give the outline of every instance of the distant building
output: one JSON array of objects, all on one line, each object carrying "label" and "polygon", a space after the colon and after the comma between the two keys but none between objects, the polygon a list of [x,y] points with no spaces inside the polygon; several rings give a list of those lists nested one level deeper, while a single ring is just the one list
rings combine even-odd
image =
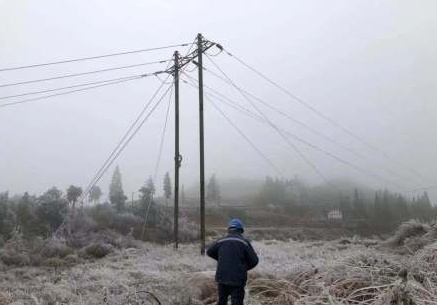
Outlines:
[{"label": "distant building", "polygon": [[342,212],[338,209],[335,209],[328,212],[327,217],[329,221],[341,221],[343,220],[343,216]]}]

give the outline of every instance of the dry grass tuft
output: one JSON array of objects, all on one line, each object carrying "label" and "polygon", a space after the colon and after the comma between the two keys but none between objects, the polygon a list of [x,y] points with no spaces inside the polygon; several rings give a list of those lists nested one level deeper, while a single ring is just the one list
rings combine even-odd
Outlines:
[{"label": "dry grass tuft", "polygon": [[67,256],[68,255],[73,253],[73,249],[66,245],[65,241],[60,239],[53,238],[49,240],[48,240],[39,254],[44,258],[63,258]]},{"label": "dry grass tuft", "polygon": [[386,241],[383,245],[387,246],[391,249],[396,253],[404,255],[411,255],[422,249],[437,240],[437,224],[432,224],[430,225],[413,220],[400,225],[394,236]]},{"label": "dry grass tuft", "polygon": [[301,287],[295,283],[291,281],[282,279],[256,279],[250,283],[250,291],[254,297],[260,299],[263,303],[270,304],[293,304],[305,294],[306,294],[306,290]]},{"label": "dry grass tuft", "polygon": [[106,256],[113,251],[112,247],[110,245],[102,243],[95,243],[97,244],[93,244],[85,248],[84,251],[85,255],[92,258],[102,258]]},{"label": "dry grass tuft", "polygon": [[208,271],[210,272],[201,272],[195,273],[192,277],[188,282],[188,288],[189,286],[188,295],[188,299],[199,302],[202,304],[208,304],[213,303],[217,301],[217,285],[214,278],[214,272]]},{"label": "dry grass tuft", "polygon": [[1,293],[0,291],[0,305],[8,305],[13,303],[13,298],[12,294],[8,293]]}]

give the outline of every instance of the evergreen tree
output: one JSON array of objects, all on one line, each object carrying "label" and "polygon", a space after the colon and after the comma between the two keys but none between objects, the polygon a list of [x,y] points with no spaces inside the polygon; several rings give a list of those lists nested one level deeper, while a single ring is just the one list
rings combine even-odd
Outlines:
[{"label": "evergreen tree", "polygon": [[413,211],[414,216],[422,220],[430,220],[433,216],[433,211],[431,203],[428,195],[426,191],[415,201],[415,203],[413,207],[412,206],[414,213]]},{"label": "evergreen tree", "polygon": [[168,172],[165,174],[163,186],[164,192],[164,196],[166,200],[166,205],[168,205],[168,202],[172,194],[172,189],[170,177],[170,176]]},{"label": "evergreen tree", "polygon": [[89,198],[91,202],[98,203],[100,199],[101,195],[102,197],[102,192],[99,186],[93,185],[91,189],[90,190],[89,194]]},{"label": "evergreen tree", "polygon": [[140,193],[140,201],[145,204],[147,205],[151,202],[153,201],[153,197],[155,193],[155,187],[152,178],[149,178],[143,187],[141,187],[139,191]]},{"label": "evergreen tree", "polygon": [[154,195],[156,191],[154,183],[152,178],[150,176],[147,182],[147,188],[151,198],[153,199]]},{"label": "evergreen tree", "polygon": [[83,193],[82,188],[75,186],[71,185],[67,190],[67,199],[72,208],[73,212],[75,210],[75,206],[79,198],[82,194]]},{"label": "evergreen tree", "polygon": [[35,198],[30,196],[26,191],[19,201],[16,208],[17,223],[19,226],[21,231],[25,237],[31,237],[41,232],[41,223],[38,223],[35,213],[36,204],[35,202]]},{"label": "evergreen tree", "polygon": [[62,198],[62,192],[55,187],[53,187],[47,191],[41,196],[38,199],[38,203],[36,212],[38,217],[40,221],[44,223],[46,227],[47,233],[51,233],[55,231],[62,223],[66,215],[68,208],[68,201]]},{"label": "evergreen tree", "polygon": [[342,213],[343,219],[344,220],[346,220],[354,216],[356,216],[356,211],[353,211],[352,206],[351,208],[350,200],[349,198],[345,196],[341,196],[339,202],[339,208]]},{"label": "evergreen tree", "polygon": [[383,207],[382,209],[382,204],[379,192],[377,191],[375,194],[374,202],[372,212],[372,220],[376,228],[380,229],[383,222],[384,221],[382,213]]},{"label": "evergreen tree", "polygon": [[153,196],[155,192],[155,187],[152,179],[150,177],[143,187],[141,187],[139,191],[140,193],[140,203],[138,212],[143,220],[143,226],[141,235],[141,239],[144,239],[144,236],[146,228],[146,224],[153,226],[155,226],[159,220],[158,219],[159,214],[158,211],[157,206],[153,199]]},{"label": "evergreen tree", "polygon": [[209,200],[218,204],[220,203],[220,192],[216,177],[214,173],[210,178],[207,187],[206,198]]},{"label": "evergreen tree", "polygon": [[109,200],[111,204],[115,207],[118,212],[122,212],[125,208],[125,205],[127,198],[124,193],[122,183],[122,177],[118,166],[117,166],[113,174],[109,189]]},{"label": "evergreen tree", "polygon": [[277,179],[267,176],[258,196],[257,200],[260,205],[268,205],[283,206],[288,203],[295,201],[299,201],[299,199],[295,199],[295,185],[290,181]]},{"label": "evergreen tree", "polygon": [[355,214],[356,218],[361,219],[367,218],[367,215],[363,200],[359,195],[358,190],[356,187],[354,190],[354,196],[352,204],[353,206],[354,211],[353,214]]},{"label": "evergreen tree", "polygon": [[391,229],[393,222],[391,210],[391,206],[392,206],[391,202],[391,198],[389,193],[388,190],[384,190],[381,203],[381,219],[380,224],[384,231]]},{"label": "evergreen tree", "polygon": [[7,192],[3,193],[0,193],[0,236],[2,236],[8,239],[12,233],[14,225],[13,226],[13,221],[14,215],[13,215],[8,203],[9,197]]}]

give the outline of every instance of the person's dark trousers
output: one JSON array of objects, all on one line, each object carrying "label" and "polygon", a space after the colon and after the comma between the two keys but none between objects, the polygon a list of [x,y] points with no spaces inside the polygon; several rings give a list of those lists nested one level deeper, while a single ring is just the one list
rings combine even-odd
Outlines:
[{"label": "person's dark trousers", "polygon": [[228,300],[229,296],[231,296],[231,304],[234,305],[243,305],[243,303],[245,292],[244,286],[232,286],[220,284],[218,284],[218,297],[219,297],[217,305],[226,305]]}]

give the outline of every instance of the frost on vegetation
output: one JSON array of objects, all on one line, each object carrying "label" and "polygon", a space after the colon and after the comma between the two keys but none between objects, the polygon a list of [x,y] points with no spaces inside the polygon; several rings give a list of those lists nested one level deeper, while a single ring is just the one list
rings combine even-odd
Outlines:
[{"label": "frost on vegetation", "polygon": [[[294,241],[258,241],[253,244],[260,257],[260,264],[249,276],[246,305],[284,304],[311,305],[322,304],[389,305],[424,305],[437,303],[437,241],[430,242],[412,254],[401,254],[391,251],[393,246],[388,247],[386,242],[381,247],[377,241],[344,238],[339,240],[302,242]],[[214,279],[215,261],[199,255],[199,244],[182,244],[177,252],[172,245],[159,245],[151,243],[142,243],[135,248],[121,248],[110,245],[111,253],[97,260],[84,260],[79,264],[57,266],[58,261],[83,259],[75,253],[70,253],[61,258],[64,248],[55,246],[48,252],[53,258],[40,267],[16,267],[4,266],[4,272],[0,272],[0,305],[7,304],[155,304],[154,296],[163,304],[178,305],[201,304],[215,304],[217,297]],[[405,232],[412,232],[403,227],[395,234],[421,237],[430,234],[432,225],[424,225],[425,233],[415,223],[414,235]],[[406,240],[395,236],[398,245],[403,246]],[[20,242],[14,246],[20,248]]]},{"label": "frost on vegetation", "polygon": [[437,237],[437,223],[430,224],[424,223],[414,220],[403,223],[403,224],[399,226],[393,237],[387,240],[384,245],[390,248],[396,252],[402,254],[413,254],[422,249],[428,245],[436,241]]}]

